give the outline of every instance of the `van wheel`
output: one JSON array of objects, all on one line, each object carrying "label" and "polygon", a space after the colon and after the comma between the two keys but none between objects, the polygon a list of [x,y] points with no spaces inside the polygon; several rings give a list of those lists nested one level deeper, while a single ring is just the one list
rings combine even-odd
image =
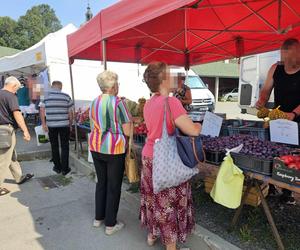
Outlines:
[{"label": "van wheel", "polygon": [[241,113],[244,114],[248,113],[247,112],[247,110],[245,109],[241,109]]},{"label": "van wheel", "polygon": [[232,101],[232,96],[228,96],[227,101]]}]

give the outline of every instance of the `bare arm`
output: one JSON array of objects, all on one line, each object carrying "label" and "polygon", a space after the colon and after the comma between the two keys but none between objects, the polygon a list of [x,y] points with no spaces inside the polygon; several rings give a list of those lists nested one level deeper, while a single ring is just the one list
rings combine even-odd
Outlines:
[{"label": "bare arm", "polygon": [[29,133],[23,117],[21,112],[19,111],[14,111],[13,114],[14,118],[16,121],[18,125],[22,130],[24,135],[24,139],[28,141],[30,140],[30,135]]},{"label": "bare arm", "polygon": [[74,119],[74,109],[72,108],[69,109],[69,115],[68,113],[69,119],[69,123],[70,127],[72,127]]},{"label": "bare arm", "polygon": [[188,115],[180,115],[175,121],[175,125],[185,134],[191,136],[199,136],[201,131],[201,127],[200,123],[193,123],[193,122]]},{"label": "bare arm", "polygon": [[48,132],[48,130],[46,122],[46,116],[45,107],[40,107],[40,115],[42,126],[45,132]]},{"label": "bare arm", "polygon": [[258,108],[261,108],[265,106],[269,99],[271,92],[272,92],[274,83],[273,78],[274,73],[277,66],[277,64],[273,64],[275,65],[272,65],[268,73],[267,78],[260,92],[259,99],[256,104],[257,109]]},{"label": "bare arm", "polygon": [[130,135],[131,123],[126,123],[122,124],[123,134],[124,132],[125,136],[129,137]]}]

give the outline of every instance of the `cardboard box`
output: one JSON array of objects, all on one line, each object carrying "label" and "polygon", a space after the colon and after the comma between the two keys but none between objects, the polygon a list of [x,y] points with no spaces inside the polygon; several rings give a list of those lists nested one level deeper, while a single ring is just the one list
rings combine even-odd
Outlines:
[{"label": "cardboard box", "polygon": [[279,158],[275,158],[273,162],[273,169],[272,178],[276,180],[281,181],[285,183],[296,185],[299,185],[300,187],[300,170],[295,169],[291,169],[286,166],[283,161],[282,162]]}]

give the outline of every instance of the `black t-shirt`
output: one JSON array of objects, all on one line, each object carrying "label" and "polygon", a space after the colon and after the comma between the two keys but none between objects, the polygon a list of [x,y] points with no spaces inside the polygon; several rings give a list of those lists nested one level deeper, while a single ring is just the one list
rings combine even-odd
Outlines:
[{"label": "black t-shirt", "polygon": [[15,111],[19,111],[20,109],[18,104],[18,100],[16,95],[6,90],[0,90],[0,125],[5,125],[9,124],[13,126],[15,128],[19,127],[18,126],[14,118],[13,113]]},{"label": "black t-shirt", "polygon": [[[297,107],[300,105],[300,70],[297,72],[293,74],[288,74],[285,72],[284,65],[277,65],[276,69],[273,76],[274,84],[274,91],[275,105],[278,106],[280,105],[280,110],[284,111],[285,112],[291,112]],[[300,116],[296,118],[296,122],[300,122]]]}]

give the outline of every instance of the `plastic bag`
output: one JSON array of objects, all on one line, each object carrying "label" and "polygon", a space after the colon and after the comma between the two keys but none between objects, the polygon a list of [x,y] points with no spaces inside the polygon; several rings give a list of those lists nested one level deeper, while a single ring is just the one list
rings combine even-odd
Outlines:
[{"label": "plastic bag", "polygon": [[45,132],[42,126],[39,126],[35,127],[35,130],[37,142],[37,146],[41,146],[41,145],[49,142],[49,136],[47,132]]},{"label": "plastic bag", "polygon": [[244,178],[243,171],[237,167],[234,163],[232,158],[229,152],[228,152],[222,163],[212,190],[211,190],[210,194],[214,201],[226,207],[234,209],[240,206],[242,197]]}]

